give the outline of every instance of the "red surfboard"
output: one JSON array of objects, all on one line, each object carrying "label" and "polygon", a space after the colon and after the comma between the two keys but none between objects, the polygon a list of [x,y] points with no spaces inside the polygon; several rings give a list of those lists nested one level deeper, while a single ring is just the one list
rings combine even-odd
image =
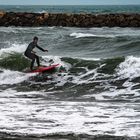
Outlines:
[{"label": "red surfboard", "polygon": [[53,70],[60,64],[54,64],[56,65],[46,66],[42,66],[37,69],[30,71],[30,73],[41,73]]}]

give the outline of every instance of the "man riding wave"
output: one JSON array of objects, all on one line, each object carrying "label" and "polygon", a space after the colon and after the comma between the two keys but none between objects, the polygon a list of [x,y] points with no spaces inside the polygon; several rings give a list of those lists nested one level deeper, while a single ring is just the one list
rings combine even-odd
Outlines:
[{"label": "man riding wave", "polygon": [[35,53],[37,52],[33,51],[33,50],[35,47],[39,49],[44,52],[48,52],[48,50],[45,50],[39,46],[38,47],[37,41],[38,43],[38,37],[34,37],[33,40],[28,46],[24,54],[25,56],[32,60],[31,62],[30,69],[33,70],[35,59],[39,68],[40,65],[39,56],[38,57]]}]

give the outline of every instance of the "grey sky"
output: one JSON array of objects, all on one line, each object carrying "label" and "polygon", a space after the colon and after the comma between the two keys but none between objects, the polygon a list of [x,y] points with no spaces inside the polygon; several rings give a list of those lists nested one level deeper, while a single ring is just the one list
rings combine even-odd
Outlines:
[{"label": "grey sky", "polygon": [[140,0],[0,0],[0,6],[1,4],[12,5],[10,4],[15,5],[23,5],[27,4],[34,5],[82,5],[80,4],[89,5],[103,5],[108,4],[117,5],[115,4],[120,5],[135,4],[140,4]]}]

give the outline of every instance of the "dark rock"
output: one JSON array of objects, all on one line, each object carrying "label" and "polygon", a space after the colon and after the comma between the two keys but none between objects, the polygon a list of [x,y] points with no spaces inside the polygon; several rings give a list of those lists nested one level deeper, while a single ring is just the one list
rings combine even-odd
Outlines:
[{"label": "dark rock", "polygon": [[102,26],[114,27],[118,26],[119,27],[140,27],[140,14],[100,14],[96,15],[92,14],[77,14],[59,13],[60,14],[54,13],[41,13],[43,14],[37,13],[27,13],[23,12],[23,13],[18,12],[16,13],[12,12],[8,12],[0,11],[0,26],[30,26],[28,27],[37,26],[58,26],[77,27],[104,27]]},{"label": "dark rock", "polygon": [[30,19],[34,17],[34,14],[32,14],[28,13],[30,14],[26,14],[23,16]]},{"label": "dark rock", "polygon": [[49,13],[44,13],[43,16],[45,20],[49,18]]},{"label": "dark rock", "polygon": [[0,11],[0,19],[3,18],[6,13],[4,11]]}]

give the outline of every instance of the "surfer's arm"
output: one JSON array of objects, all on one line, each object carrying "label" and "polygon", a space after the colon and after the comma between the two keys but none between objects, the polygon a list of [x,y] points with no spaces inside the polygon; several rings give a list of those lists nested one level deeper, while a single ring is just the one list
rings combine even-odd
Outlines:
[{"label": "surfer's arm", "polygon": [[44,50],[44,49],[37,45],[36,46],[37,48],[44,52],[47,51],[49,50]]}]

